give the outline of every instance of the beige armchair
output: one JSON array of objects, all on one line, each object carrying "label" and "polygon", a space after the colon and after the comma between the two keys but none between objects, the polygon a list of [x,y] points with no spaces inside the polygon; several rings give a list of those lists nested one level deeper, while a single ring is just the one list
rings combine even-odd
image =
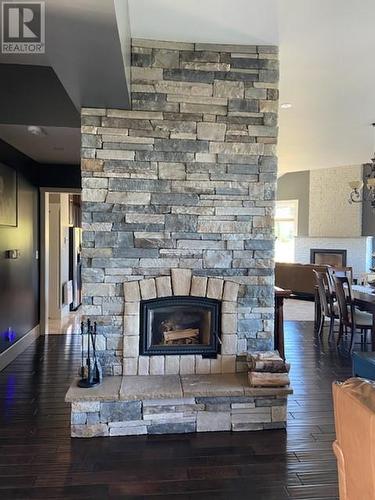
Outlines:
[{"label": "beige armchair", "polygon": [[375,500],[375,383],[359,378],[352,378],[341,384],[333,383],[333,390],[336,436],[333,448],[337,459],[339,479],[340,500]]}]

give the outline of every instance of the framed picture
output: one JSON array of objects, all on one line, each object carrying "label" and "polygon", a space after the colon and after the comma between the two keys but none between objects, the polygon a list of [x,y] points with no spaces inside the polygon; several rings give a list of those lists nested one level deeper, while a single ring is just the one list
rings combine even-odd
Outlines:
[{"label": "framed picture", "polygon": [[0,225],[5,226],[10,226],[17,227],[17,172],[11,168],[1,163],[0,164]]}]

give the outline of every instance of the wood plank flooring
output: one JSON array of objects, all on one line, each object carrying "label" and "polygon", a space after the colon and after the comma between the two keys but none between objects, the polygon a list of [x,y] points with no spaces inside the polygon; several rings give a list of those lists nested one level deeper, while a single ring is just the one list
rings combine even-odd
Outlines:
[{"label": "wood plank flooring", "polygon": [[286,353],[292,367],[291,375],[294,394],[289,400],[289,421],[287,431],[274,431],[231,433],[205,433],[189,435],[125,437],[102,438],[82,440],[69,438],[69,407],[64,402],[64,395],[79,364],[79,336],[43,336],[0,374],[0,499],[138,499],[142,498],[163,499],[244,499],[259,500],[310,499],[338,499],[336,464],[332,450],[334,435],[331,390],[331,381],[350,377],[350,359],[338,352],[334,345],[321,344],[314,333],[311,322],[286,322]]}]

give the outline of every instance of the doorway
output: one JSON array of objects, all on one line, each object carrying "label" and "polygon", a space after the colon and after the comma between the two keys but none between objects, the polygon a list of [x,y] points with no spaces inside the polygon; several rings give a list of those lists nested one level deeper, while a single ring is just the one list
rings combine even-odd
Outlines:
[{"label": "doorway", "polygon": [[80,190],[56,190],[47,188],[41,190],[41,295],[40,322],[42,334],[72,334],[79,333],[81,317],[81,235],[82,231],[81,214],[81,199]]}]

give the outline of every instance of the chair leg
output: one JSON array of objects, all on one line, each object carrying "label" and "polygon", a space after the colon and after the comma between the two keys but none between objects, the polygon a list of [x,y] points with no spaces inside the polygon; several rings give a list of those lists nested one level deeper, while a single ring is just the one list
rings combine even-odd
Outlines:
[{"label": "chair leg", "polygon": [[331,339],[333,335],[334,327],[334,318],[335,320],[334,316],[331,316],[330,318],[329,333],[328,340],[332,340]]},{"label": "chair leg", "polygon": [[343,337],[344,329],[344,327],[341,321],[340,320],[339,331],[339,332],[337,340],[337,345],[339,345]]},{"label": "chair leg", "polygon": [[349,352],[352,353],[354,345],[355,331],[355,329],[352,325],[351,330],[351,336],[350,347]]},{"label": "chair leg", "polygon": [[368,333],[370,333],[370,343],[372,339],[371,330],[372,329],[365,329],[365,341],[366,351],[367,349],[368,337]]},{"label": "chair leg", "polygon": [[323,332],[324,325],[325,319],[325,317],[323,313],[321,315],[320,322],[318,330],[318,335],[321,336],[322,336]]},{"label": "chair leg", "polygon": [[367,329],[363,329],[362,332],[363,346],[363,350],[365,350],[365,348],[367,341]]}]

